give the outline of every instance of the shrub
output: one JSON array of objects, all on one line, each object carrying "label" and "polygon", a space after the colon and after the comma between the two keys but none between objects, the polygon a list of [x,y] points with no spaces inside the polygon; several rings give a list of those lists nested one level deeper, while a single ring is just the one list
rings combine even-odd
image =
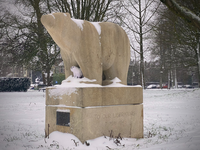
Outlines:
[{"label": "shrub", "polygon": [[18,91],[22,91],[26,92],[27,90],[30,86],[30,79],[28,78],[0,78],[0,92],[7,92]]},{"label": "shrub", "polygon": [[[53,77],[53,83],[54,85],[57,84],[61,84],[62,81],[65,80],[65,74],[60,74],[62,73],[58,74],[54,74]],[[57,80],[57,83],[56,82]]]}]

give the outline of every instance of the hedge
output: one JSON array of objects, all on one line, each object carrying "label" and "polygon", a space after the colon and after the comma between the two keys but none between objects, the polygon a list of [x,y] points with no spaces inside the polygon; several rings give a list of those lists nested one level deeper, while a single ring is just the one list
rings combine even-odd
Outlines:
[{"label": "hedge", "polygon": [[29,87],[30,87],[30,83],[31,83],[29,78],[0,78],[0,92],[7,92],[18,91],[22,91],[26,92]]},{"label": "hedge", "polygon": [[[53,82],[54,86],[56,84],[61,84],[64,79],[65,81],[65,74],[59,73],[61,74],[53,74]],[[57,82],[56,83],[56,81],[57,81]]]}]

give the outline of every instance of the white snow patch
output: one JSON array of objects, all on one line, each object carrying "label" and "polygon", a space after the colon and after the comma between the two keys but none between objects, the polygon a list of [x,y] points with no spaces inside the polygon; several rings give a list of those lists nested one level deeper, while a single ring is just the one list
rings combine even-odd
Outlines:
[{"label": "white snow patch", "polygon": [[132,87],[143,87],[140,85],[135,85]]},{"label": "white snow patch", "polygon": [[112,84],[107,85],[104,87],[141,87],[143,86],[139,85],[130,86],[119,83],[122,81],[117,77],[116,77],[110,81],[112,81]]},{"label": "white snow patch", "polygon": [[70,19],[75,22],[80,29],[83,30],[83,26],[84,20],[74,19]]},{"label": "white snow patch", "polygon": [[51,14],[48,15],[51,15],[55,20],[55,17],[52,12]]},{"label": "white snow patch", "polygon": [[110,80],[114,83],[107,85],[105,86],[107,87],[126,87],[128,86],[120,83],[122,81],[118,78],[116,77],[112,80]]},{"label": "white snow patch", "polygon": [[100,36],[101,33],[101,26],[98,24],[101,22],[90,22],[93,24],[97,31]]},{"label": "white snow patch", "polygon": [[[77,94],[77,88],[80,87],[101,87],[101,85],[97,84],[93,84],[91,83],[96,81],[95,79],[91,80],[87,78],[83,77],[85,78],[75,78],[71,76],[70,75],[67,79],[62,81],[61,85],[54,86],[56,87],[49,90],[49,96],[52,97],[57,97],[62,98],[62,95],[66,95],[70,96],[73,93]],[[92,84],[81,83],[84,82],[88,82]]]},{"label": "white snow patch", "polygon": [[[57,86],[58,87],[131,87],[120,83],[121,81],[120,79],[116,77],[112,80],[111,80],[113,83],[109,85],[103,86],[102,86],[98,84],[93,84],[91,83],[96,81],[96,79],[91,80],[85,77],[83,78],[75,78],[70,75],[67,79],[62,81],[62,84]],[[139,85],[135,86],[133,87],[142,87]],[[92,82],[87,84],[86,83],[82,83],[84,82]]]},{"label": "white snow patch", "polygon": [[79,146],[81,142],[80,142],[78,138],[72,134],[59,132],[60,131],[56,131],[52,132],[49,136],[49,139],[46,140],[47,144],[53,146],[50,148],[55,149],[63,149],[63,150],[67,148],[73,147],[73,149],[76,147],[74,141],[77,142],[78,146]]},{"label": "white snow patch", "polygon": [[[62,81],[61,85],[59,85],[55,86],[59,88],[66,87],[75,87],[73,88],[80,87],[142,87],[139,85],[133,86],[129,86],[119,83],[122,81],[119,78],[115,77],[115,78],[111,80],[112,84],[104,86],[97,84],[93,84],[91,83],[96,81],[96,79],[93,79],[91,80],[85,77],[83,78],[76,78],[72,77],[72,76],[71,74],[68,78]],[[84,82],[89,82],[87,83],[82,83]]]},{"label": "white snow patch", "polygon": [[55,86],[55,88],[49,89],[49,96],[52,97],[57,97],[62,98],[62,95],[69,95],[69,96],[73,93],[77,93],[77,89],[72,87],[73,88],[62,88],[64,87],[57,85],[59,86]]},{"label": "white snow patch", "polygon": [[68,109],[62,110],[64,109],[58,109],[55,111],[60,112],[70,112],[70,110]]},{"label": "white snow patch", "polygon": [[[96,81],[96,79],[91,80],[85,77],[83,78],[75,78],[70,75],[66,80],[63,80],[61,85],[59,86],[62,87],[101,87],[101,85],[97,84],[93,84],[91,83]],[[89,82],[92,84],[81,83],[83,82]]]},{"label": "white snow patch", "polygon": [[67,108],[81,108],[83,107],[73,106],[60,105],[62,104],[58,105],[48,105],[48,107],[55,107],[60,108],[58,107]]},{"label": "white snow patch", "polygon": [[62,88],[62,86],[58,85],[56,86],[55,87],[55,88],[50,89],[49,92],[49,97],[57,97],[62,98],[62,95],[69,95],[69,97],[72,93],[76,93],[77,95],[77,89],[72,87],[73,88]]}]

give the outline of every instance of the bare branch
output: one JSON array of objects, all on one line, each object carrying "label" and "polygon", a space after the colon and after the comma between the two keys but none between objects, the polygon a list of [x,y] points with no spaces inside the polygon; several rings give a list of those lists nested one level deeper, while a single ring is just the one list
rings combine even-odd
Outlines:
[{"label": "bare branch", "polygon": [[198,17],[195,13],[188,9],[180,5],[174,0],[159,0],[168,7],[173,12],[179,16],[183,18],[190,24],[191,24],[200,30],[200,17]]}]

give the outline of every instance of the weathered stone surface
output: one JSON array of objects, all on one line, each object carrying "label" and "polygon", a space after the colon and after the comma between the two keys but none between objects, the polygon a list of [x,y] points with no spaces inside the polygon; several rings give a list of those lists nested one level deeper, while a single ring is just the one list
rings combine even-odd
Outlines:
[{"label": "weathered stone surface", "polygon": [[[79,138],[82,143],[87,140],[96,138],[104,135],[109,137],[112,129],[112,135],[116,136],[120,133],[122,137],[141,138],[143,137],[143,105],[141,104],[139,105],[120,105],[114,106],[92,107],[88,107],[84,108],[76,107],[71,107],[60,105],[50,105],[46,106],[46,118],[45,125],[46,133],[48,133],[48,123],[49,125],[49,133],[54,132],[52,131],[57,131],[74,134],[75,136]],[[56,125],[56,111],[63,111],[70,112],[70,126],[64,126]]]},{"label": "weathered stone surface", "polygon": [[58,105],[75,106],[79,107],[98,106],[121,105],[136,104],[144,103],[143,102],[143,89],[140,87],[127,87],[129,86],[121,87],[107,87],[103,86],[101,87],[88,87],[80,88],[82,87],[72,88],[65,87],[57,88],[47,88],[46,91],[46,105]]},{"label": "weathered stone surface", "polygon": [[[61,55],[64,62],[65,70],[65,78],[69,77],[73,73],[69,70],[73,66],[80,67],[84,77],[87,77],[89,79],[97,79],[94,83],[102,85],[109,84],[113,82],[108,82],[116,77],[120,79],[122,84],[127,84],[127,76],[130,59],[130,43],[127,35],[121,27],[116,24],[108,22],[95,23],[82,20],[71,19],[70,14],[68,13],[54,13],[42,16],[41,21],[55,42],[57,43],[61,50]],[[102,75],[106,79],[102,82]]]}]

